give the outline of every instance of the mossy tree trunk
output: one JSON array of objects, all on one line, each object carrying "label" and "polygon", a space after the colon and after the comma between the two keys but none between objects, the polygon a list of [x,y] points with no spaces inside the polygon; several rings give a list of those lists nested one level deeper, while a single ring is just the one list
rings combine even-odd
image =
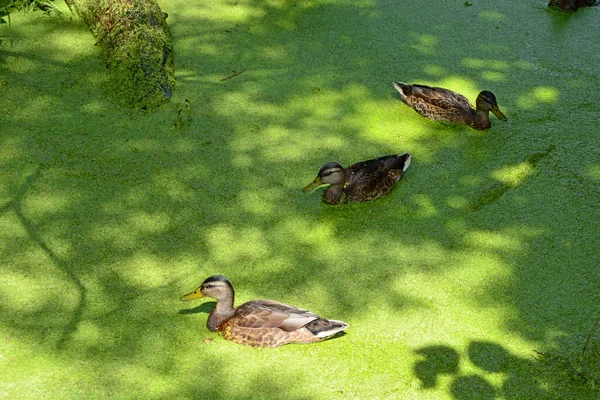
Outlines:
[{"label": "mossy tree trunk", "polygon": [[78,14],[90,28],[98,44],[102,47],[107,66],[110,70],[110,77],[112,85],[122,99],[135,107],[152,108],[169,100],[174,83],[173,72],[173,57],[170,31],[166,22],[167,14],[162,12],[155,0],[65,0],[70,9]]}]

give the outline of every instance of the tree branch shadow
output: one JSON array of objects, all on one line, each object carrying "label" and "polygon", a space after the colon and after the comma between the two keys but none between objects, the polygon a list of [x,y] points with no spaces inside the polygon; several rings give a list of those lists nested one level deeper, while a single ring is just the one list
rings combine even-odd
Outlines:
[{"label": "tree branch shadow", "polygon": [[22,207],[23,202],[28,191],[38,178],[42,175],[43,165],[39,165],[34,172],[30,174],[18,190],[14,198],[6,203],[0,210],[0,214],[10,211],[13,211],[19,221],[26,231],[30,239],[35,242],[57,267],[64,273],[77,289],[78,295],[78,303],[69,321],[64,328],[60,338],[55,347],[60,350],[64,348],[77,326],[80,320],[87,303],[87,290],[81,281],[73,271],[70,265],[54,252],[43,239],[41,234],[35,224],[25,216]]}]

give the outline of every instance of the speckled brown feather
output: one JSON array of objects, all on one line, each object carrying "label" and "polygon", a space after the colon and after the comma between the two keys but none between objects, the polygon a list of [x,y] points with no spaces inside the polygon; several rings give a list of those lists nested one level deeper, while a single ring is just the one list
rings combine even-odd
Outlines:
[{"label": "speckled brown feather", "polygon": [[298,308],[279,302],[268,300],[254,300],[238,306],[234,315],[236,319],[236,324],[241,327],[258,328],[256,327],[269,328],[279,328],[288,331],[297,329],[318,318],[319,316],[307,310]]},{"label": "speckled brown feather", "polygon": [[344,189],[345,202],[359,202],[371,200],[382,196],[391,192],[394,186],[403,175],[403,169],[404,163],[399,161],[398,156],[386,156],[354,164],[346,168],[346,178],[347,184]]},{"label": "speckled brown feather", "polygon": [[491,128],[491,122],[489,116],[490,111],[503,120],[507,119],[499,110],[495,96],[490,91],[481,91],[477,98],[476,107],[471,104],[467,98],[460,94],[447,89],[416,84],[410,85],[398,82],[394,82],[394,86],[399,93],[403,101],[422,116],[437,121],[468,125],[475,129],[481,130]]},{"label": "speckled brown feather", "polygon": [[234,315],[217,328],[225,339],[253,347],[275,347],[292,343],[309,343],[321,341],[325,339],[316,335],[304,326],[318,320],[321,330],[326,330],[335,327],[338,321],[332,321],[321,318],[317,315],[307,310],[270,300],[255,300],[243,304],[236,308]]},{"label": "speckled brown feather", "polygon": [[455,92],[441,88],[436,88],[420,85],[412,85],[412,94],[406,97],[405,102],[423,116],[434,120],[469,125],[475,117],[476,112],[473,106],[467,98]]},{"label": "speckled brown feather", "polygon": [[443,88],[424,86],[426,85],[402,85],[402,91],[399,90],[405,103],[410,106],[421,115],[427,118],[439,121],[464,124],[469,125],[474,118],[476,113],[472,104],[463,96],[458,93]]},{"label": "speckled brown feather", "polygon": [[221,325],[218,329],[224,339],[232,341],[241,344],[253,347],[276,347],[288,344],[306,344],[321,341],[325,339],[313,335],[309,330],[304,327],[293,331],[287,331],[277,328],[248,328],[237,325],[235,317]]}]

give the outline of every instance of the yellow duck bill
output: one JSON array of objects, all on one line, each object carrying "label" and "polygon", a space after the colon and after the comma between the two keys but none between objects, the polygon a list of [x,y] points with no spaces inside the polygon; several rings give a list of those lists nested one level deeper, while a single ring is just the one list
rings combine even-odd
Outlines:
[{"label": "yellow duck bill", "polygon": [[499,120],[506,121],[507,119],[507,117],[502,113],[497,105],[490,110]]},{"label": "yellow duck bill", "polygon": [[320,177],[317,177],[309,184],[302,189],[303,192],[309,192],[313,191],[324,184],[321,180]]},{"label": "yellow duck bill", "polygon": [[185,295],[181,297],[181,301],[187,301],[196,299],[201,298],[205,297],[204,296],[201,291],[201,288],[198,288],[192,292]]}]

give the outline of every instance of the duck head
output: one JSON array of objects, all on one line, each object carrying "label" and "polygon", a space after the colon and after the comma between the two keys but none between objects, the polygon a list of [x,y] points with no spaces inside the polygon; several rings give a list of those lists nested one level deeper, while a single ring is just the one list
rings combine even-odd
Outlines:
[{"label": "duck head", "polygon": [[492,112],[495,116],[501,120],[506,121],[507,117],[500,111],[495,95],[489,91],[482,91],[478,96],[476,100],[476,111]]},{"label": "duck head", "polygon": [[303,188],[303,192],[307,192],[312,191],[323,185],[344,185],[346,181],[346,176],[344,168],[339,164],[335,162],[330,162],[323,165],[320,170],[316,178],[308,185]]},{"label": "duck head", "polygon": [[234,297],[234,290],[231,284],[227,278],[221,275],[216,275],[208,278],[196,289],[192,292],[182,296],[181,301],[187,301],[205,297],[213,298],[219,300],[223,300]]}]

